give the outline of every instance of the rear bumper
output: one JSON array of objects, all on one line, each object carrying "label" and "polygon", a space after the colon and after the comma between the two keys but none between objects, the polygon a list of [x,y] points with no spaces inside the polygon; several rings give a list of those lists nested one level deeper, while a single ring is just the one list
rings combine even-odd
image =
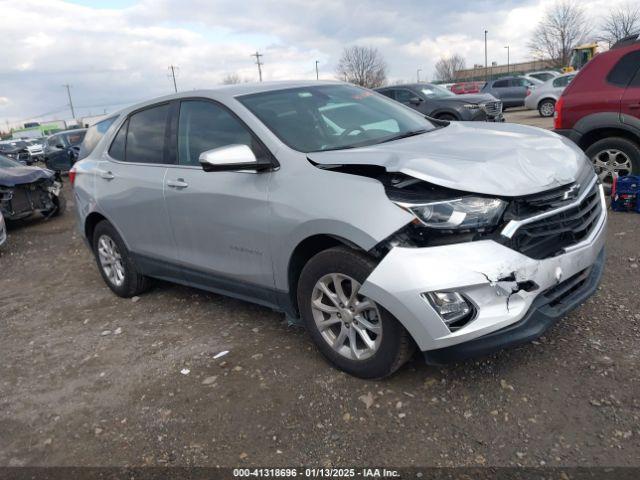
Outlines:
[{"label": "rear bumper", "polygon": [[515,324],[468,342],[440,349],[423,352],[426,363],[433,365],[440,365],[448,363],[486,355],[502,349],[516,346],[534,340],[542,335],[563,316],[580,305],[596,291],[600,282],[604,268],[605,253],[603,248],[592,266],[563,283],[548,290],[536,298],[525,316]]}]

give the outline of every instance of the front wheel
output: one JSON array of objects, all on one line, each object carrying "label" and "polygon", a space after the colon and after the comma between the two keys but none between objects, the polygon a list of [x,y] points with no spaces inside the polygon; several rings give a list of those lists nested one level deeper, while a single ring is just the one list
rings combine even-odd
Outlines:
[{"label": "front wheel", "polygon": [[54,205],[52,209],[42,212],[42,216],[49,218],[59,216],[65,212],[66,208],[66,199],[61,192],[58,196],[52,196],[52,201],[53,205]]},{"label": "front wheel", "polygon": [[610,191],[616,177],[640,173],[640,147],[635,143],[627,139],[618,137],[611,137],[597,141],[587,149],[585,153],[593,162],[596,173],[602,182],[605,188]]},{"label": "front wheel", "polygon": [[540,116],[546,118],[553,117],[555,110],[555,101],[551,99],[545,99],[538,105],[538,109]]},{"label": "front wheel", "polygon": [[447,121],[456,121],[458,120],[454,115],[446,113],[442,114],[441,114],[436,117],[437,119]]},{"label": "front wheel", "polygon": [[414,344],[408,333],[400,323],[380,305],[360,293],[360,288],[375,267],[375,263],[365,255],[345,247],[337,247],[320,252],[306,264],[299,279],[297,295],[299,309],[306,327],[320,351],[332,364],[352,375],[362,378],[381,378],[392,374],[409,359],[414,350]]}]

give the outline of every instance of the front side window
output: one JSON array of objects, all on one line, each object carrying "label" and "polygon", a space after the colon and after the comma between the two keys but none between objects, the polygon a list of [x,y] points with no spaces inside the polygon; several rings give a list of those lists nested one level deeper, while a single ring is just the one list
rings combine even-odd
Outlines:
[{"label": "front side window", "polygon": [[49,137],[47,141],[48,146],[52,147],[56,147],[58,145],[63,143],[62,140],[61,136],[56,135],[56,136]]},{"label": "front side window", "polygon": [[567,86],[569,82],[573,79],[575,75],[569,75],[571,76],[567,76],[559,77],[553,80],[553,86],[556,87],[563,87]]},{"label": "front side window", "polygon": [[410,103],[410,100],[416,96],[414,93],[408,90],[402,89],[398,89],[396,90],[395,91],[395,99],[400,102],[403,103]]},{"label": "front side window", "polygon": [[443,99],[457,96],[447,89],[440,86],[431,84],[421,87],[421,91],[424,96],[430,99]]},{"label": "front side window", "polygon": [[164,155],[165,135],[167,120],[169,113],[169,104],[165,104],[137,112],[131,115],[128,121],[128,125],[125,150],[125,161],[139,163],[149,163],[153,164],[164,163]]},{"label": "front side window", "polygon": [[263,150],[246,127],[234,116],[224,108],[211,102],[199,100],[190,100],[181,102],[178,129],[178,164],[198,166],[200,154],[206,151],[231,145],[246,145],[251,148],[258,159],[264,156]]},{"label": "front side window", "polygon": [[255,115],[277,136],[291,148],[303,152],[344,149],[370,145],[392,140],[399,137],[422,133],[433,130],[434,126],[422,116],[393,101],[362,88],[349,85],[323,85],[257,93],[238,97],[239,101]]}]

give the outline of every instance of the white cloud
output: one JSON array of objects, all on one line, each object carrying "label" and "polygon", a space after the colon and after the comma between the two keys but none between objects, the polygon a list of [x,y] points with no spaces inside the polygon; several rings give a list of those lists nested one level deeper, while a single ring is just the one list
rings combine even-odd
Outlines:
[{"label": "white cloud", "polygon": [[[484,28],[488,29],[489,61],[506,62],[505,45],[510,45],[512,62],[530,59],[527,46],[531,33],[549,0],[422,1],[416,0],[325,0],[318,2],[303,0],[247,0],[240,2],[233,0],[142,0],[128,8],[99,8],[75,4],[60,0],[4,0],[0,17],[0,49],[3,53],[0,77],[0,120],[18,121],[50,112],[46,117],[69,117],[64,84],[71,83],[74,102],[81,115],[117,109],[125,104],[170,92],[173,87],[166,68],[171,64],[179,66],[177,82],[181,90],[214,86],[229,72],[249,80],[257,80],[257,69],[251,54],[257,50],[264,54],[264,80],[315,78],[315,60],[320,60],[320,77],[333,78],[335,66],[343,47],[356,43],[378,47],[387,60],[391,79],[415,80],[416,69],[422,69],[422,78],[431,78],[435,61],[442,56],[459,53],[466,57],[467,65],[484,62]],[[592,16],[600,15],[614,4],[626,0],[585,0],[581,3]]]}]

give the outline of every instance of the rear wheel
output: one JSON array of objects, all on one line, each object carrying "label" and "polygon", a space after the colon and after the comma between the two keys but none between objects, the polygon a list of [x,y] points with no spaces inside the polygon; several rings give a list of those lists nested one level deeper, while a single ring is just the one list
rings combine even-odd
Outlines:
[{"label": "rear wheel", "polygon": [[555,101],[552,99],[546,99],[539,103],[538,108],[539,113],[541,117],[545,117],[545,118],[553,116],[555,111]]},{"label": "rear wheel", "polygon": [[336,247],[319,253],[306,264],[299,279],[297,296],[301,315],[308,331],[321,352],[332,364],[352,375],[363,378],[380,378],[392,374],[409,359],[414,350],[414,344],[404,327],[385,309],[359,292],[362,285],[375,267],[375,263],[368,257],[345,247]]},{"label": "rear wheel", "polygon": [[148,278],[139,273],[121,237],[112,225],[106,221],[101,221],[95,228],[93,235],[93,248],[97,264],[104,281],[116,295],[127,298],[141,293],[147,290],[149,282]]},{"label": "rear wheel", "polygon": [[635,143],[627,139],[618,137],[612,137],[597,141],[586,150],[586,154],[592,161],[597,174],[606,189],[610,191],[615,178],[627,175],[640,173],[640,147]]}]

